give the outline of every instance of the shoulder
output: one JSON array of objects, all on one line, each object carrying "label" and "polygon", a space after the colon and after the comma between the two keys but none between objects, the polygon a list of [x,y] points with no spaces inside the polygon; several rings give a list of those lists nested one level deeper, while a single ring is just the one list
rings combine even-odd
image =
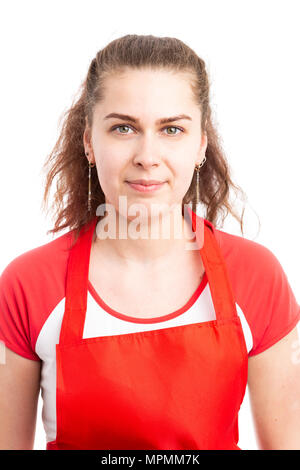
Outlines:
[{"label": "shoulder", "polygon": [[277,257],[269,248],[259,243],[237,235],[230,234],[222,230],[214,229],[215,235],[225,262],[228,275],[236,302],[242,311],[251,330],[253,341],[253,349],[249,355],[253,355],[263,351],[283,337],[296,325],[300,317],[300,307],[291,288],[287,275]]},{"label": "shoulder", "polygon": [[[214,229],[217,241],[226,264],[230,279],[233,284],[238,290],[249,296],[253,294],[253,289],[255,289],[255,296],[271,294],[268,290],[277,287],[287,287],[288,281],[287,274],[275,253],[269,248],[262,244],[238,235],[234,235],[218,229]],[[271,298],[267,299],[271,302]]]},{"label": "shoulder", "polygon": [[214,232],[223,256],[229,263],[229,268],[233,265],[246,270],[244,275],[251,274],[259,275],[264,274],[269,270],[271,270],[275,267],[280,268],[280,263],[272,251],[264,245],[244,237],[228,233],[224,231],[214,228]]},{"label": "shoulder", "polygon": [[56,305],[59,300],[64,296],[64,284],[66,273],[69,254],[69,249],[71,238],[69,232],[51,241],[27,251],[16,257],[8,264],[2,272],[0,278],[1,298],[5,297],[9,300],[22,305],[28,313],[33,321],[37,314],[39,319]]},{"label": "shoulder", "polygon": [[[223,256],[229,264],[228,268],[233,264],[243,267],[256,268],[256,272],[259,273],[261,267],[263,271],[269,267],[274,262],[278,261],[272,251],[265,246],[259,243],[241,236],[232,234],[217,228],[208,220],[204,219],[205,225],[209,227],[213,233]],[[267,260],[267,266],[265,263]]]},{"label": "shoulder", "polygon": [[231,234],[221,230],[215,229],[215,235],[226,265],[230,280],[234,288],[236,294],[241,303],[245,305],[246,300],[248,305],[264,299],[264,304],[270,304],[276,300],[272,297],[280,294],[280,290],[290,288],[287,276],[277,256],[267,246],[241,236]]},{"label": "shoulder", "polygon": [[1,289],[14,289],[15,292],[22,293],[23,299],[29,305],[35,302],[41,302],[41,300],[51,303],[51,299],[55,299],[59,294],[63,294],[61,288],[64,283],[71,244],[71,231],[70,231],[47,243],[29,250],[16,257],[6,266],[1,275],[0,281]]},{"label": "shoulder", "polygon": [[278,283],[278,278],[282,278],[285,274],[278,260],[271,250],[259,243],[237,235],[231,234],[221,230],[215,229],[214,232],[222,255],[225,262],[228,275],[236,301],[243,311],[248,322],[254,322],[258,314],[267,316],[268,312],[262,312],[258,307],[263,305],[267,308],[268,303],[273,300],[268,297],[274,293],[274,289]]},{"label": "shoulder", "polygon": [[64,259],[68,257],[68,251],[71,241],[71,231],[47,243],[31,249],[23,253],[12,259],[2,272],[1,276],[6,278],[15,277],[22,278],[24,281],[44,270],[57,267],[57,263],[64,262]]},{"label": "shoulder", "polygon": [[38,359],[35,353],[35,346],[40,330],[50,314],[56,306],[65,296],[65,280],[69,255],[69,249],[72,240],[70,231],[47,243],[29,250],[14,258],[3,270],[0,277],[0,338],[14,351],[28,358]]}]

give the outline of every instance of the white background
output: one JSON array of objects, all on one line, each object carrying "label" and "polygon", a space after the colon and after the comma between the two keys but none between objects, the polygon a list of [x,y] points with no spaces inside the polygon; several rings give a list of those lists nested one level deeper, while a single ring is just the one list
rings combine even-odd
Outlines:
[{"label": "white background", "polygon": [[[299,50],[300,37],[299,28],[298,1],[192,0],[166,2],[160,1],[119,1],[107,2],[87,0],[17,1],[1,2],[0,17],[1,70],[1,169],[0,173],[1,213],[1,248],[0,271],[17,255],[53,239],[45,232],[53,227],[53,221],[40,211],[44,182],[41,169],[58,136],[59,118],[71,103],[94,55],[111,40],[126,34],[148,34],[177,37],[187,43],[206,62],[211,84],[211,102],[222,143],[231,167],[234,181],[243,188],[248,197],[245,236],[268,247],[277,257],[284,268],[296,297],[300,302],[299,267],[299,182],[300,159],[299,140],[300,79]],[[240,437],[239,446],[243,449],[257,449],[247,393],[240,412]],[[35,449],[45,449],[45,437],[41,416],[41,398],[39,404]],[[228,216],[222,230],[241,235],[237,222]],[[257,214],[261,223],[259,233]]]}]

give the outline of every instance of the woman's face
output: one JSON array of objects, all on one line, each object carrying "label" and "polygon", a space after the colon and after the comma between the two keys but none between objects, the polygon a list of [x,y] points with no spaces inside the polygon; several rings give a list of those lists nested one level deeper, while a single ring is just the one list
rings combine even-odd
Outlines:
[{"label": "woman's face", "polygon": [[[130,69],[121,75],[111,76],[105,80],[104,99],[95,106],[91,131],[87,127],[84,134],[85,151],[89,153],[88,159],[96,164],[99,182],[104,193],[106,203],[112,204],[118,212],[122,212],[119,206],[119,196],[126,196],[127,210],[134,203],[142,204],[150,215],[152,203],[162,204],[169,208],[175,204],[181,205],[192,179],[195,166],[203,160],[207,144],[206,135],[201,135],[201,115],[198,106],[194,103],[188,74],[174,73],[162,69],[156,70],[142,69],[136,70]],[[164,183],[156,191],[140,192],[127,183],[137,179],[154,180]],[[188,117],[159,124],[161,119],[184,115]],[[127,117],[110,117],[111,113],[126,115]]]}]

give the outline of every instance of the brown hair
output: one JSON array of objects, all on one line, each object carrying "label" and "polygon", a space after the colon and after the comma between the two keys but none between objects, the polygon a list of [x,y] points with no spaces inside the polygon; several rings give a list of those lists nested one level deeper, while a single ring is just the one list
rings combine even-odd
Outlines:
[{"label": "brown hair", "polygon": [[[200,201],[206,209],[205,218],[218,228],[220,215],[222,225],[229,212],[240,224],[243,234],[243,209],[241,218],[237,215],[229,201],[230,190],[239,191],[245,196],[244,192],[232,182],[228,165],[215,128],[212,122],[211,110],[209,102],[209,81],[204,61],[189,47],[179,39],[167,37],[156,37],[152,35],[126,35],[114,40],[96,54],[95,58],[91,61],[85,80],[81,84],[79,97],[65,113],[59,138],[43,166],[46,171],[46,182],[43,200],[43,208],[47,204],[50,187],[55,177],[58,176],[53,205],[56,217],[54,228],[46,233],[55,233],[67,227],[74,231],[76,240],[82,227],[94,218],[97,206],[106,202],[96,171],[92,168],[91,185],[92,196],[90,213],[87,209],[88,179],[88,162],[84,152],[83,135],[87,121],[88,125],[92,128],[94,106],[103,98],[103,84],[105,77],[129,68],[163,68],[177,72],[185,72],[190,74],[193,94],[201,112],[201,131],[207,134],[206,162],[200,171],[200,184],[199,191]],[[192,203],[192,210],[195,211],[196,193],[196,171],[195,171],[189,188],[182,201],[182,205]]]}]

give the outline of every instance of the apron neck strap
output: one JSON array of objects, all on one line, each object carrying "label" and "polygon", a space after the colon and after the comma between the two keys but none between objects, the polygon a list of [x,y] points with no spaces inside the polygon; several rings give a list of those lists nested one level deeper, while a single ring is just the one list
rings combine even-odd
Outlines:
[{"label": "apron neck strap", "polygon": [[70,251],[67,270],[66,283],[66,287],[65,310],[61,327],[59,343],[61,344],[72,343],[82,338],[85,317],[87,306],[88,276],[89,272],[89,265],[91,248],[94,231],[98,218],[96,215],[90,222],[82,227],[77,240]]},{"label": "apron neck strap", "polygon": [[228,275],[226,264],[217,241],[213,224],[205,219],[199,216],[188,207],[188,212],[192,222],[193,231],[195,231],[197,243],[199,247],[201,256],[205,269],[208,280],[217,320],[230,319],[238,316],[234,297]]}]

